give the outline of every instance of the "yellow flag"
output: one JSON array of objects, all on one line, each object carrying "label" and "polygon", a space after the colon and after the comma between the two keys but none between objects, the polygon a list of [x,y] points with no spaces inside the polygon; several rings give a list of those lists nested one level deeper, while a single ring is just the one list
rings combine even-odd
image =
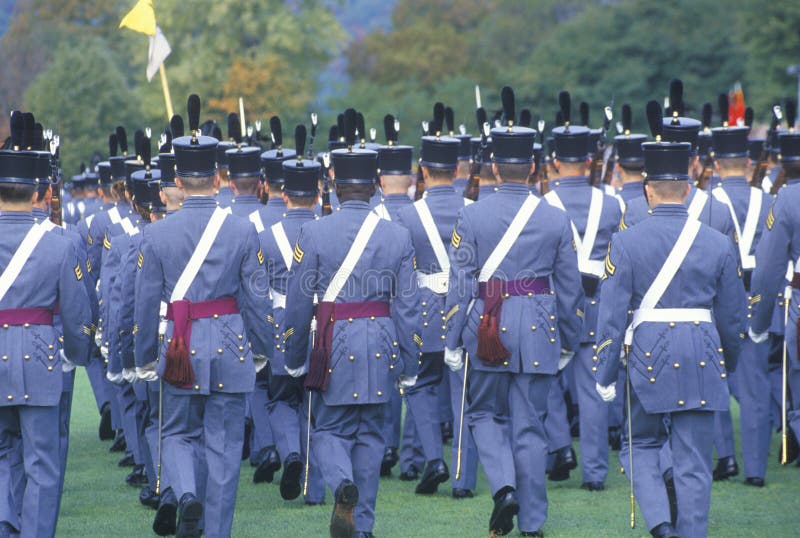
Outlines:
[{"label": "yellow flag", "polygon": [[120,24],[120,28],[126,27],[134,31],[146,34],[153,37],[156,33],[156,24],[152,0],[139,0],[134,7],[122,20]]}]

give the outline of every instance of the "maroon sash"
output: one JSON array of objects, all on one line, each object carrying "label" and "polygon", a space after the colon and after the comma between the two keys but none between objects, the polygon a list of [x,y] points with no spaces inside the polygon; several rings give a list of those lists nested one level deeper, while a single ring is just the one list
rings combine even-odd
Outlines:
[{"label": "maroon sash", "polygon": [[0,310],[0,326],[6,325],[8,326],[35,325],[53,325],[53,310],[45,308],[17,308],[13,309],[6,309]]}]

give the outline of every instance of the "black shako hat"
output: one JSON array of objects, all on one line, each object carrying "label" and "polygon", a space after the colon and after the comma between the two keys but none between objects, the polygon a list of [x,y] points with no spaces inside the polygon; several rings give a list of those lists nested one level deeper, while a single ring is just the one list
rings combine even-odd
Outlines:
[{"label": "black shako hat", "polygon": [[268,183],[277,184],[282,184],[284,180],[282,163],[286,160],[296,157],[295,150],[283,148],[282,126],[279,116],[272,116],[270,119],[270,128],[273,148],[260,154],[261,167],[265,178]]},{"label": "black shako hat", "polygon": [[181,177],[204,177],[213,176],[216,172],[216,148],[219,142],[216,138],[201,135],[199,131],[200,105],[199,95],[193,94],[188,97],[187,107],[190,135],[174,138],[172,142],[176,165],[176,176]]},{"label": "black shako hat", "polygon": [[561,91],[558,96],[560,112],[560,117],[564,124],[552,129],[554,148],[553,152],[556,159],[565,162],[580,162],[586,160],[588,156],[589,140],[591,131],[588,127],[580,126],[570,125],[571,113],[571,95],[566,91]]},{"label": "black shako hat", "polygon": [[615,136],[614,143],[617,153],[617,160],[621,165],[636,166],[641,166],[643,163],[643,153],[641,145],[649,138],[645,134],[631,132],[632,126],[632,110],[630,105],[626,103],[622,108],[622,118],[621,122],[623,130],[622,134]]},{"label": "black shako hat", "polygon": [[491,130],[491,134],[493,147],[492,160],[497,163],[518,164],[532,163],[534,159],[534,146],[537,132],[531,128],[519,125],[515,125],[516,119],[515,96],[512,87],[506,86],[501,89],[501,99],[505,124]]},{"label": "black shako hat", "polygon": [[662,111],[660,105],[655,101],[650,101],[647,105],[647,115],[652,135],[656,142],[646,142],[642,144],[644,160],[644,181],[661,181],[690,180],[687,164],[692,154],[692,145],[688,142],[676,142],[662,141],[664,125],[662,119]]},{"label": "black shako hat", "polygon": [[412,172],[413,146],[398,145],[398,131],[399,123],[393,115],[389,114],[384,117],[384,130],[387,142],[386,145],[378,147],[378,159],[377,164],[379,173],[383,175],[410,175]]},{"label": "black shako hat", "polygon": [[357,115],[354,109],[350,108],[344,112],[344,127],[346,148],[333,150],[330,154],[335,175],[335,182],[342,184],[374,184],[377,172],[377,152],[369,149],[354,148],[356,141],[356,131]]},{"label": "black shako hat", "polygon": [[297,125],[295,129],[295,145],[297,158],[293,159],[287,159],[282,162],[283,190],[288,196],[315,196],[318,192],[318,182],[321,166],[316,160],[303,159],[306,141],[307,131],[305,125]]}]

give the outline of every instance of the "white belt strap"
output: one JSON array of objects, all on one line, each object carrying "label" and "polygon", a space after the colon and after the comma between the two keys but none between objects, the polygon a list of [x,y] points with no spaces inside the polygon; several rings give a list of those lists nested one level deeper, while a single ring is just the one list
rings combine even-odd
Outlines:
[{"label": "white belt strap", "polygon": [[95,214],[92,214],[85,219],[86,221],[87,229],[90,227],[93,220],[95,216]]},{"label": "white belt strap", "polygon": [[435,222],[428,206],[425,200],[418,200],[414,205],[433,251],[441,271],[444,272],[449,272],[450,268],[450,264],[445,244],[440,236]]},{"label": "white belt strap", "polygon": [[655,308],[653,309],[639,309],[634,312],[632,324],[633,328],[644,322],[713,322],[710,309],[694,308]]},{"label": "white belt strap", "polygon": [[57,227],[53,222],[48,219],[44,219],[39,225],[45,229],[47,231],[49,231]]},{"label": "white belt strap", "polygon": [[130,237],[138,233],[138,229],[134,226],[128,217],[126,217],[120,221],[120,223],[125,233],[127,233]]},{"label": "white belt strap", "polygon": [[449,286],[449,270],[428,274],[417,271],[417,279],[418,287],[429,289],[435,293],[442,295],[447,293]]},{"label": "white belt strap", "polygon": [[[637,313],[642,312],[639,316],[639,323],[646,321],[666,321],[670,322],[687,321],[706,321],[698,318],[701,309],[658,309],[657,305],[674,278],[678,270],[688,254],[701,227],[701,222],[695,219],[688,218],[676,242],[654,280],[643,297],[639,307],[634,313],[633,321],[626,331],[625,344],[629,346],[632,341],[633,331],[638,326],[637,319]],[[681,311],[687,311],[686,315],[692,319],[682,319]],[[667,316],[676,316],[680,319],[672,319]],[[710,321],[710,311],[707,317]],[[664,311],[663,315],[658,312]]]},{"label": "white belt strap", "polygon": [[367,216],[357,234],[341,266],[334,275],[329,284],[322,299],[322,302],[332,302],[336,299],[355,268],[381,218],[372,210]]},{"label": "white belt strap", "polygon": [[696,188],[694,197],[688,208],[688,211],[690,219],[695,220],[699,219],[703,209],[708,199],[708,195],[702,190]]},{"label": "white belt strap", "polygon": [[743,270],[751,270],[755,268],[755,256],[750,254],[756,230],[757,221],[760,213],[762,200],[760,191],[751,188],[748,208],[743,229],[739,224],[732,201],[722,187],[716,187],[713,192],[713,196],[719,201],[727,206],[733,222],[735,231],[738,238],[738,247]]},{"label": "white belt strap", "polygon": [[293,258],[293,249],[291,244],[289,241],[284,228],[281,222],[279,222],[271,226],[271,231],[276,242],[286,267],[287,271],[291,269]]},{"label": "white belt strap", "polygon": [[0,302],[2,300],[19,275],[21,271],[47,230],[43,225],[33,225],[26,235],[13,255],[5,269],[0,277]]},{"label": "white belt strap", "polygon": [[474,200],[468,198],[464,198],[464,205],[465,207],[474,203]]},{"label": "white belt strap", "polygon": [[479,275],[479,282],[485,282],[489,280],[499,267],[518,238],[540,201],[540,199],[530,194],[529,194],[520,208],[499,242],[488,258]]},{"label": "white belt strap", "polygon": [[77,207],[81,216],[82,216],[86,209],[85,203],[81,201],[80,201],[77,203]]},{"label": "white belt strap", "polygon": [[272,303],[273,309],[281,308],[284,309],[286,308],[286,295],[278,292],[274,289],[270,289],[270,294],[272,298]]},{"label": "white belt strap", "polygon": [[390,221],[392,220],[391,216],[388,211],[385,205],[382,203],[375,207],[373,211],[382,219]]},{"label": "white belt strap", "polygon": [[111,222],[115,224],[119,224],[122,219],[118,209],[118,207],[114,206],[108,210],[108,215]]},{"label": "white belt strap", "polygon": [[161,336],[165,335],[168,323],[166,318],[167,312],[167,303],[161,300],[159,310],[159,319],[158,334]]},{"label": "white belt strap", "polygon": [[[591,199],[587,219],[587,223],[583,238],[571,220],[571,227],[578,254],[579,272],[601,278],[605,271],[604,260],[591,260],[591,253],[594,247],[601,217],[604,192],[594,187],[591,193]],[[565,207],[555,191],[550,191],[544,196],[550,204],[566,212]]]},{"label": "white belt strap", "polygon": [[259,211],[257,210],[252,212],[249,216],[249,220],[253,223],[256,229],[257,233],[262,233],[265,229],[265,227]]},{"label": "white belt strap", "polygon": [[192,284],[208,254],[225,220],[230,213],[225,210],[217,206],[212,214],[207,225],[196,246],[194,251],[187,264],[180,276],[174,288],[170,298],[170,302],[182,300]]}]

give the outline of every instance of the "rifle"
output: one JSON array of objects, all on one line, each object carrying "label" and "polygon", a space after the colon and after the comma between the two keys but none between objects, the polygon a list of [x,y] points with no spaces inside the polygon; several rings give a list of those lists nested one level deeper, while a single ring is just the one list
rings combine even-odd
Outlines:
[{"label": "rifle", "polygon": [[323,179],[322,202],[322,216],[330,215],[332,212],[332,208],[330,198],[330,178],[329,174],[330,162],[330,153],[324,153],[322,157],[322,175]]},{"label": "rifle", "polygon": [[63,211],[61,202],[62,198],[61,190],[62,188],[62,181],[59,173],[58,152],[60,141],[60,136],[55,136],[50,142],[51,163],[52,189],[52,195],[50,207],[50,219],[56,226],[61,226],[63,222]]},{"label": "rifle", "polygon": [[539,140],[541,147],[540,155],[536,163],[534,178],[540,185],[539,189],[541,194],[543,195],[549,192],[549,179],[547,171],[547,148],[545,147],[544,132],[543,132],[546,124],[544,120],[540,119],[537,124]]},{"label": "rifle", "polygon": [[[601,131],[593,157],[590,173],[590,185],[595,186],[603,177],[603,168],[605,164],[606,136],[607,130],[609,129],[613,114],[611,105],[604,108],[605,115]],[[613,98],[612,105],[613,107]]]},{"label": "rifle", "polygon": [[704,161],[702,170],[695,179],[696,184],[697,188],[701,190],[705,190],[713,171],[713,157],[710,151]]},{"label": "rifle", "polygon": [[[470,165],[470,170],[466,185],[463,192],[463,196],[474,201],[478,199],[480,176],[481,162],[481,158],[486,142],[486,137],[484,134],[484,126],[487,122],[487,116],[485,110],[479,106],[476,110],[476,117],[480,134],[481,142],[478,148],[472,158]],[[476,85],[476,103],[480,102],[480,96],[478,88]]]},{"label": "rifle", "polygon": [[770,144],[773,139],[778,126],[783,119],[782,111],[779,105],[773,106],[773,116],[770,128],[767,134],[765,142],[754,170],[751,179],[751,186],[761,189],[765,177],[768,169],[768,159],[772,149]]},{"label": "rifle", "polygon": [[[418,161],[418,165],[416,175],[415,200],[420,200],[423,196],[425,188],[425,184],[420,157]],[[426,121],[422,121],[422,128],[423,136],[427,135],[430,124]]]}]

